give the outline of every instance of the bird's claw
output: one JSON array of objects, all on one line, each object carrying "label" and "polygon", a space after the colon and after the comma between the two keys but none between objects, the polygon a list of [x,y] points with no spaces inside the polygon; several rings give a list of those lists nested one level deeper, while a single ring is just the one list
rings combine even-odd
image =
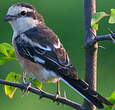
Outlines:
[{"label": "bird's claw", "polygon": [[57,93],[55,95],[55,99],[56,99],[61,96],[59,91],[57,91]]},{"label": "bird's claw", "polygon": [[23,91],[23,97],[26,93],[27,96],[29,93],[29,89],[31,86],[31,82],[27,82],[29,83],[24,83],[25,89]]}]

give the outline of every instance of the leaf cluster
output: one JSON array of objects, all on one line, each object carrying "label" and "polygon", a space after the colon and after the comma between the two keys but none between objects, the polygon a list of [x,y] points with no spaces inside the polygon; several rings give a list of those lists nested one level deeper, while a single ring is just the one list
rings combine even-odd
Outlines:
[{"label": "leaf cluster", "polygon": [[110,24],[115,24],[115,9],[111,9],[111,13],[109,14],[108,14],[105,12],[96,12],[96,13],[92,15],[91,25],[93,29],[98,30],[99,28],[98,29],[99,25],[100,20],[101,20],[106,17],[109,17],[108,22]]},{"label": "leaf cluster", "polygon": [[[2,65],[8,62],[8,61],[12,61],[16,60],[14,49],[10,44],[6,43],[0,43],[0,65]],[[5,79],[7,81],[18,83],[22,82],[22,80],[21,80],[23,76],[24,75],[19,74],[15,72],[12,72],[8,73]],[[4,85],[4,89],[5,93],[9,98],[13,98],[15,91],[16,93],[17,88],[15,87],[10,86],[6,85]],[[37,88],[41,89],[42,87],[42,82],[41,84],[38,80],[34,80],[32,83],[32,85],[36,87]]]}]

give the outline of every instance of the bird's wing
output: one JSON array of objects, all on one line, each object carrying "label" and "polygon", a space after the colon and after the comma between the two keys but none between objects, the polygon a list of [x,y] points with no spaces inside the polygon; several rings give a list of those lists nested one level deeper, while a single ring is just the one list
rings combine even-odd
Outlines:
[{"label": "bird's wing", "polygon": [[84,98],[90,102],[92,102],[95,106],[99,108],[104,108],[103,103],[111,106],[112,104],[99,94],[95,91],[92,90],[87,83],[82,80],[81,80],[76,76],[76,72],[75,69],[70,63],[67,53],[63,47],[59,40],[54,33],[50,30],[46,28],[46,29],[39,30],[35,28],[26,32],[15,38],[15,42],[16,48],[19,54],[23,57],[30,60],[35,63],[39,63],[40,64],[47,69],[53,71],[58,75],[60,76],[62,80],[77,92],[81,94]]},{"label": "bird's wing", "polygon": [[51,70],[55,72],[60,75],[67,75],[71,77],[76,77],[76,74],[75,69],[71,64],[69,60],[69,59],[68,55],[66,51],[63,47],[59,40],[59,38],[54,34],[56,33],[52,32],[49,28],[40,27],[42,28],[37,28],[35,27],[30,30],[23,33],[19,36],[17,36],[15,40],[17,49],[19,54],[25,58],[26,58],[32,61],[33,62],[41,64],[43,66],[49,70]]}]

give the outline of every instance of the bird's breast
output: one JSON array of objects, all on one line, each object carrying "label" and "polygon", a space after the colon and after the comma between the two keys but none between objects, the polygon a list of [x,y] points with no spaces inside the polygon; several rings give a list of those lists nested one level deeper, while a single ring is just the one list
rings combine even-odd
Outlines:
[{"label": "bird's breast", "polygon": [[59,78],[56,74],[56,73],[50,70],[45,69],[41,64],[32,62],[32,61],[26,58],[25,58],[19,54],[16,48],[15,43],[13,40],[13,44],[15,48],[15,53],[17,58],[22,66],[23,68],[24,66],[24,68],[27,72],[29,74],[33,74],[35,78],[41,82],[48,81],[49,80],[53,82],[57,82],[59,79]]},{"label": "bird's breast", "polygon": [[55,74],[53,71],[51,71],[46,69],[41,65],[37,63],[35,63],[29,60],[24,58],[19,55],[17,55],[17,57],[21,63],[21,64],[27,72],[27,73],[32,74],[33,74],[35,78],[39,80],[40,82],[49,81],[47,80],[52,80],[53,82],[53,79],[57,78],[56,72]]}]

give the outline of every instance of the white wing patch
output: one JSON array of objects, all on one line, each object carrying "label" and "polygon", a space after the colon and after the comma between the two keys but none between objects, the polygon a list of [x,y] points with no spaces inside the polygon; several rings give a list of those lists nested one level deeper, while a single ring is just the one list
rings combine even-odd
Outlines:
[{"label": "white wing patch", "polygon": [[61,46],[60,40],[58,38],[58,44],[54,44],[55,49],[56,48],[60,48]]},{"label": "white wing patch", "polygon": [[38,62],[42,64],[45,64],[45,61],[42,59],[36,56],[32,57],[34,58],[35,62]]},{"label": "white wing patch", "polygon": [[27,42],[29,42],[32,46],[36,46],[42,49],[47,51],[51,51],[52,50],[49,46],[45,47],[44,47],[38,43],[34,42],[30,39],[24,34],[21,34],[21,38]]},{"label": "white wing patch", "polygon": [[38,43],[35,43],[34,45],[39,47],[44,50],[49,51],[53,50],[48,46],[46,48],[42,46]]}]

